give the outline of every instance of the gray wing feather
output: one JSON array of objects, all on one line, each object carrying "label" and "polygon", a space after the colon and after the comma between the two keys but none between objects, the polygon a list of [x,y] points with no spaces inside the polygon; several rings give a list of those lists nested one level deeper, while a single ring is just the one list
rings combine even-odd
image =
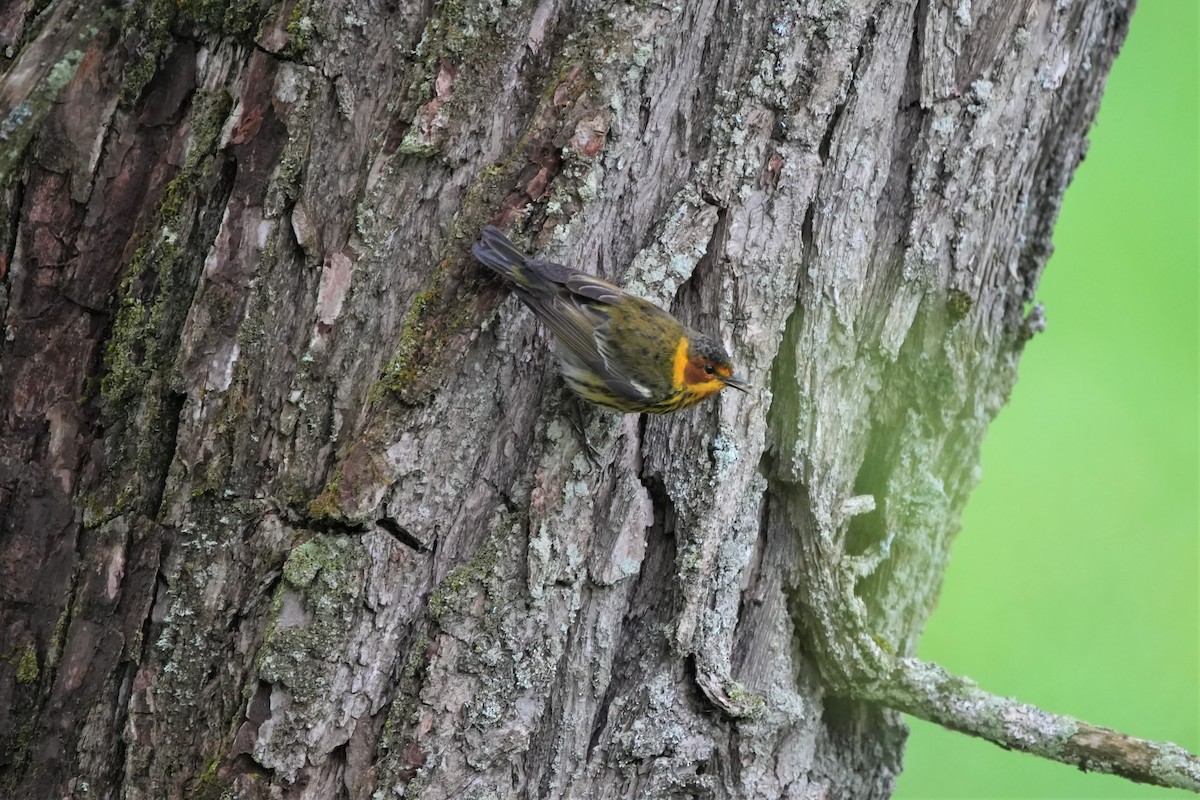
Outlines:
[{"label": "gray wing feather", "polygon": [[565,286],[572,292],[593,301],[609,305],[616,303],[621,297],[623,293],[619,288],[607,282],[593,276],[573,271],[564,282]]},{"label": "gray wing feather", "polygon": [[624,295],[620,288],[597,277],[571,269],[558,263],[537,259],[529,259],[527,265],[529,270],[564,287],[573,294],[594,302],[610,305],[618,301]]}]

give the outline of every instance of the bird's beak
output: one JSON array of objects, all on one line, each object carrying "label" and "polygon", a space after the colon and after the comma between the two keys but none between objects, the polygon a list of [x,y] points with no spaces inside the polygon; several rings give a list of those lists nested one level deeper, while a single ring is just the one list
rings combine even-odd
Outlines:
[{"label": "bird's beak", "polygon": [[745,380],[732,376],[722,378],[723,383],[727,386],[731,387],[745,393],[749,393],[750,384]]}]

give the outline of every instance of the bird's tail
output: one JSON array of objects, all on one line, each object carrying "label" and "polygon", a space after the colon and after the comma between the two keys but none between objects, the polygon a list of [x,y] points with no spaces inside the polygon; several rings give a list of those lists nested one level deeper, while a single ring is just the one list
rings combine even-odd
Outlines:
[{"label": "bird's tail", "polygon": [[472,252],[479,261],[519,287],[526,289],[531,289],[530,274],[527,270],[528,256],[522,252],[496,227],[489,225],[483,229],[480,241],[473,246]]}]

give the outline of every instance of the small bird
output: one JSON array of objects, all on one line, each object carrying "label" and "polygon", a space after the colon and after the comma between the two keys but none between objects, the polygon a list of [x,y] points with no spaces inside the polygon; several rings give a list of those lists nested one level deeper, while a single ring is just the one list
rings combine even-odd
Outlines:
[{"label": "small bird", "polygon": [[488,225],[473,248],[475,258],[510,282],[519,298],[555,333],[561,372],[568,386],[584,400],[625,413],[665,413],[687,408],[728,386],[746,392],[749,384],[733,375],[730,357],[719,340],[685,327],[668,312],[601,279],[552,262],[531,258],[523,253],[496,227]]}]

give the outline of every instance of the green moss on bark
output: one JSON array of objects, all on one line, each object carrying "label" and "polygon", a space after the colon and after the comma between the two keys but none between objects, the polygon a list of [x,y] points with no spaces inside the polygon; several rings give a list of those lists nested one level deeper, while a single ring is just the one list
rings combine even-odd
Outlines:
[{"label": "green moss on bark", "polygon": [[481,593],[485,595],[489,593],[490,581],[495,575],[500,549],[494,537],[489,537],[476,551],[470,561],[457,567],[447,574],[432,593],[429,600],[429,608],[431,619],[440,625],[454,615],[468,615],[475,600]]},{"label": "green moss on bark", "polygon": [[174,424],[168,403],[179,339],[202,263],[202,252],[183,237],[191,237],[194,226],[189,218],[203,201],[202,192],[213,163],[223,125],[232,106],[232,99],[224,90],[196,96],[192,141],[183,168],[167,187],[159,205],[156,222],[142,244],[138,246],[122,281],[122,299],[106,344],[100,392],[103,403],[101,416],[107,435],[112,464],[132,466],[128,481],[112,488],[105,502],[93,501],[92,522],[101,521],[147,498],[139,481],[164,469],[164,438]]},{"label": "green moss on bark", "polygon": [[291,702],[272,716],[270,751],[279,762],[303,761],[303,752],[308,745],[311,709],[320,709],[331,691],[341,666],[354,655],[347,652],[348,638],[355,631],[363,605],[370,558],[360,538],[318,534],[291,551],[283,569],[283,579],[273,601],[271,620],[257,660],[258,678],[286,691]]},{"label": "green moss on bark", "polygon": [[139,98],[156,73],[165,56],[173,46],[176,36],[217,39],[232,38],[250,46],[258,34],[270,6],[265,7],[257,0],[233,0],[226,2],[215,0],[136,0],[128,6],[121,24],[124,40],[132,44],[122,75],[122,85],[119,100],[122,105],[130,106]]},{"label": "green moss on bark", "polygon": [[290,58],[302,58],[311,46],[316,29],[316,25],[309,13],[309,0],[297,0],[292,10],[287,26],[288,42],[284,50],[284,55]]},{"label": "green moss on bark", "polygon": [[40,673],[35,647],[30,643],[22,652],[16,662],[16,678],[19,683],[26,686],[31,686],[37,683]]}]

